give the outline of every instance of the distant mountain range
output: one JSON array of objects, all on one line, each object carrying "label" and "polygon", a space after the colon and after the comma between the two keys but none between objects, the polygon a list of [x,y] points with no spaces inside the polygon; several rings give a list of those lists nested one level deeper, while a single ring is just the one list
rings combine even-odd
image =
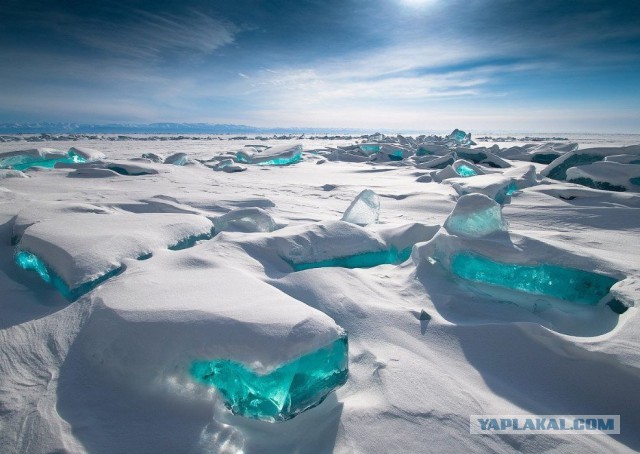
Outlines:
[{"label": "distant mountain range", "polygon": [[0,123],[0,134],[129,134],[263,134],[344,133],[362,132],[352,129],[318,128],[263,128],[245,125],[226,124],[190,123],[156,123],[144,124],[122,123],[100,124],[62,123],[41,122],[37,123]]}]

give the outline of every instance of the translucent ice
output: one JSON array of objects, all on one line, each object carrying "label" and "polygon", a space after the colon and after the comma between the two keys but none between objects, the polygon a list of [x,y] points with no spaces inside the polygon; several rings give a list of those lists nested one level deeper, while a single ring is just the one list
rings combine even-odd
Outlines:
[{"label": "translucent ice", "polygon": [[500,205],[486,195],[474,193],[462,196],[445,222],[444,226],[449,233],[464,237],[473,238],[482,237],[498,231],[506,231],[507,224],[503,217]]},{"label": "translucent ice", "polygon": [[276,230],[278,226],[274,219],[263,209],[256,207],[237,209],[218,217],[213,220],[216,232],[227,231],[254,232],[271,232]]},{"label": "translucent ice", "polygon": [[370,268],[385,264],[397,264],[406,261],[411,255],[412,248],[409,247],[400,251],[394,249],[363,253],[350,256],[338,257],[317,262],[299,263],[288,262],[295,271],[300,271],[310,269],[328,267],[337,267],[353,269],[354,268]]},{"label": "translucent ice", "polygon": [[380,204],[378,196],[375,192],[369,189],[365,189],[354,199],[343,215],[342,220],[348,222],[362,226],[377,223],[379,218]]},{"label": "translucent ice", "polygon": [[459,144],[470,144],[471,142],[471,134],[468,134],[461,130],[457,129],[455,129],[451,134],[447,136],[447,140],[448,139],[452,140]]},{"label": "translucent ice", "polygon": [[84,283],[79,286],[72,289],[52,270],[37,256],[27,251],[18,251],[14,258],[17,265],[24,270],[35,271],[43,281],[51,285],[55,288],[69,301],[74,301],[83,295],[89,292],[107,280],[121,273],[125,269],[122,267],[116,268],[94,280]]},{"label": "translucent ice", "polygon": [[378,143],[363,143],[359,145],[359,149],[365,154],[367,155],[371,155],[380,152],[382,146]]},{"label": "translucent ice", "polygon": [[452,165],[452,167],[459,176],[464,177],[469,177],[484,174],[482,170],[473,164],[467,161],[461,159],[456,161]]},{"label": "translucent ice", "polygon": [[281,166],[293,164],[299,162],[302,158],[302,145],[288,145],[272,147],[260,152],[252,148],[252,149],[243,150],[236,153],[236,160],[237,162],[261,165],[266,165]]},{"label": "translucent ice", "polygon": [[74,163],[87,162],[84,157],[72,151],[68,152],[64,152],[52,149],[44,148],[4,153],[0,154],[0,168],[4,169],[9,168],[21,171],[36,166],[40,167],[53,168],[58,163]]},{"label": "translucent ice", "polygon": [[581,270],[546,264],[536,265],[523,265],[499,262],[477,255],[469,253],[457,253],[451,259],[451,269],[453,273],[465,279],[538,295],[544,295],[582,305],[595,305],[606,295],[617,280],[611,277]]},{"label": "translucent ice", "polygon": [[314,351],[283,365],[264,375],[258,374],[242,363],[224,359],[204,360],[194,362],[191,367],[191,375],[199,382],[213,386],[218,390],[223,399],[225,406],[235,414],[251,418],[274,422],[288,420],[305,411],[320,404],[330,392],[346,383],[348,372],[348,347],[347,336],[345,335],[325,347]]},{"label": "translucent ice", "polygon": [[455,169],[458,174],[463,177],[466,177],[473,176],[477,175],[476,171],[470,167],[466,165],[460,165]]},{"label": "translucent ice", "polygon": [[176,153],[169,156],[164,160],[164,164],[172,164],[178,166],[183,166],[188,162],[188,158],[186,154],[181,152],[177,153]]}]

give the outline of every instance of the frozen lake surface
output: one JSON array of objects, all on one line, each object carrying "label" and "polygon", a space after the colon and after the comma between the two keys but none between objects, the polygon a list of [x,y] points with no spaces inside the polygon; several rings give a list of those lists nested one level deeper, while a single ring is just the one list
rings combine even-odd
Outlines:
[{"label": "frozen lake surface", "polygon": [[[640,135],[552,134],[479,132],[470,139],[462,132],[449,135],[254,138],[153,136],[3,136],[0,149],[0,444],[5,452],[513,452],[638,452],[640,416],[635,396],[640,385],[640,260]],[[482,414],[621,415],[621,435],[471,435],[468,417]]]}]

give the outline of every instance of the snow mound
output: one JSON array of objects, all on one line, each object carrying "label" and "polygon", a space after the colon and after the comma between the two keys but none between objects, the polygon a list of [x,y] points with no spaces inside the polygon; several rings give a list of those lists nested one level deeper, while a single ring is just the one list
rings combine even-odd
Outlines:
[{"label": "snow mound", "polygon": [[640,192],[640,165],[632,164],[625,164],[605,160],[567,169],[566,174],[566,181],[584,185],[592,188],[613,191],[622,192],[627,191]]}]

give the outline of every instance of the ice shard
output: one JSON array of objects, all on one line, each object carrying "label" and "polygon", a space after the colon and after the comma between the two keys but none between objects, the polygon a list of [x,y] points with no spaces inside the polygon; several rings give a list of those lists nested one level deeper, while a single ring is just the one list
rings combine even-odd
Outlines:
[{"label": "ice shard", "polygon": [[471,144],[471,134],[465,133],[464,131],[457,129],[456,128],[453,132],[446,137],[448,139],[455,142],[456,144],[465,145]]},{"label": "ice shard", "polygon": [[169,156],[164,160],[164,164],[170,164],[178,166],[183,166],[188,163],[188,158],[186,154],[181,152],[179,152]]},{"label": "ice shard", "polygon": [[449,233],[463,237],[470,238],[479,238],[493,233],[507,230],[507,224],[502,215],[501,206],[486,195],[474,193],[462,196],[458,201],[452,212],[444,223],[444,227]]},{"label": "ice shard", "polygon": [[256,207],[250,207],[233,210],[223,215],[213,219],[216,233],[223,231],[256,232],[272,232],[278,229],[278,226],[274,219],[263,209]]},{"label": "ice shard", "polygon": [[320,404],[330,392],[346,383],[348,375],[348,344],[346,334],[330,344],[281,366],[266,374],[258,374],[249,367],[241,363],[225,359],[203,360],[195,361],[191,367],[191,374],[199,382],[213,386],[219,391],[226,407],[235,414],[250,418],[274,422],[288,420],[305,411]]},{"label": "ice shard", "polygon": [[355,198],[345,212],[342,218],[343,221],[363,226],[365,225],[377,223],[379,218],[380,204],[378,195],[373,191],[369,189],[365,189]]}]

